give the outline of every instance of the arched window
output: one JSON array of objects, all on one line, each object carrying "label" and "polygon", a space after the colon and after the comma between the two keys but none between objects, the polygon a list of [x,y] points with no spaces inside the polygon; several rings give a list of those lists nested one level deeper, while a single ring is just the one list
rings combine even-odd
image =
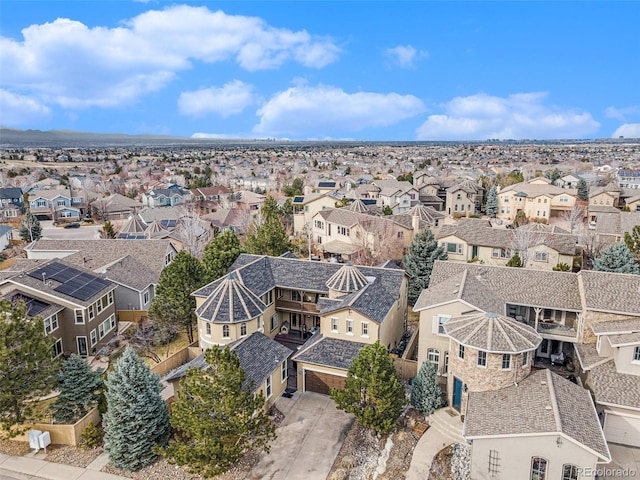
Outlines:
[{"label": "arched window", "polygon": [[229,338],[230,334],[230,332],[229,325],[223,325],[223,338]]},{"label": "arched window", "polygon": [[436,349],[431,348],[429,349],[428,350],[427,361],[436,365],[437,367],[439,364],[439,359],[440,351]]},{"label": "arched window", "polygon": [[577,466],[569,464],[564,464],[563,467],[563,471],[562,480],[576,480],[578,479],[579,471]]},{"label": "arched window", "polygon": [[538,457],[532,457],[531,473],[530,480],[546,480],[547,476],[547,462],[544,458]]}]

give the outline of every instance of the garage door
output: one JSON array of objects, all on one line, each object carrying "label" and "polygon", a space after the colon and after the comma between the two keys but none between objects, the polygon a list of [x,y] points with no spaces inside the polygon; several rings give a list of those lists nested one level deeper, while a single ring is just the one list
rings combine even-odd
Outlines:
[{"label": "garage door", "polygon": [[305,370],[305,391],[315,392],[327,395],[329,395],[329,388],[336,388],[340,389],[344,388],[346,377],[343,377],[315,371]]},{"label": "garage door", "polygon": [[640,447],[640,418],[628,417],[608,413],[606,414],[604,431],[607,441],[624,445]]}]

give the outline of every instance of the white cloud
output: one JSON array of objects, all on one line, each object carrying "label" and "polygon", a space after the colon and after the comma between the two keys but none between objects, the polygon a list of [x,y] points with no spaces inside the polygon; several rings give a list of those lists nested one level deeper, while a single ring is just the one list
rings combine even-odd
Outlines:
[{"label": "white cloud", "polygon": [[239,80],[235,80],[226,84],[221,87],[211,87],[194,91],[182,92],[178,100],[178,107],[181,114],[190,116],[199,117],[211,114],[216,114],[224,118],[240,113],[248,106],[254,102],[252,91],[253,87]]},{"label": "white cloud", "polygon": [[617,138],[621,136],[627,138],[640,138],[640,123],[628,123],[620,126],[612,135],[613,138]]},{"label": "white cloud", "polygon": [[402,95],[395,93],[386,94],[367,92],[347,93],[336,87],[320,85],[316,87],[300,85],[278,93],[259,109],[257,113],[260,118],[259,124],[254,127],[253,132],[270,136],[289,135],[293,137],[307,137],[311,135],[316,138],[326,137],[336,133],[340,135],[373,127],[385,127],[424,112],[425,108],[421,100],[412,95]]},{"label": "white cloud", "polygon": [[7,126],[18,126],[40,121],[47,120],[50,116],[51,112],[49,108],[36,100],[27,96],[16,94],[0,88],[0,125]]},{"label": "white cloud", "polygon": [[428,57],[428,51],[418,50],[414,47],[410,45],[406,46],[399,46],[391,48],[385,50],[385,56],[389,59],[391,63],[400,67],[408,69],[413,67],[416,60]]},{"label": "white cloud", "polygon": [[498,97],[481,94],[464,97],[457,97],[443,105],[443,113],[431,115],[416,131],[417,140],[473,140],[496,139],[543,139],[580,138],[598,131],[600,124],[592,118],[591,114],[545,104],[547,94],[543,92],[513,94],[506,97]]},{"label": "white cloud", "polygon": [[640,114],[640,105],[629,106],[631,107],[618,108],[611,106],[606,109],[604,113],[607,118],[611,118],[619,120],[623,122],[627,120],[629,116],[634,116]]},{"label": "white cloud", "polygon": [[221,11],[212,11],[205,7],[195,7],[183,5],[148,11],[129,20],[117,28],[101,27],[90,28],[78,21],[60,18],[52,22],[30,26],[22,30],[23,41],[0,37],[0,67],[3,73],[3,86],[39,95],[46,102],[73,108],[122,105],[136,100],[143,94],[161,89],[174,79],[176,72],[192,67],[192,61],[210,63],[235,60],[244,70],[252,71],[277,68],[289,61],[298,62],[308,68],[321,68],[337,60],[340,50],[330,39],[316,38],[307,32],[272,27],[258,17],[228,15]]}]

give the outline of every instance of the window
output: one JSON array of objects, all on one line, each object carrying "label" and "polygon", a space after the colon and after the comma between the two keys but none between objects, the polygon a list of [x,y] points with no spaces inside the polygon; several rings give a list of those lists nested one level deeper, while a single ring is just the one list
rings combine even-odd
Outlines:
[{"label": "window", "polygon": [[339,319],[336,317],[331,317],[331,331],[337,333],[338,331],[338,325]]},{"label": "window", "polygon": [[437,333],[441,335],[445,335],[445,330],[444,325],[450,318],[450,316],[444,315],[438,315],[437,318],[438,325],[438,329]]},{"label": "window", "polygon": [[578,478],[579,471],[577,466],[569,464],[565,464],[564,466],[563,464],[563,469],[562,480],[577,480]]},{"label": "window", "polygon": [[272,395],[272,380],[270,375],[266,380],[265,383],[265,393],[266,399],[270,398]]},{"label": "window", "polygon": [[548,253],[546,252],[535,252],[535,261],[542,262],[548,262]]},{"label": "window", "polygon": [[143,304],[146,305],[149,303],[150,295],[150,294],[149,290],[147,290],[143,292]]},{"label": "window", "polygon": [[273,302],[273,290],[269,290],[264,296],[263,294],[263,299],[262,299],[266,306],[267,305],[271,305]]},{"label": "window", "polygon": [[362,328],[362,337],[367,337],[368,339],[368,323],[366,322],[362,322],[361,326]]},{"label": "window", "polygon": [[509,354],[503,354],[502,357],[502,364],[501,368],[504,370],[509,370],[511,367],[511,355]]},{"label": "window", "polygon": [[84,323],[84,319],[83,310],[81,309],[75,309],[75,324],[82,324]]},{"label": "window", "polygon": [[286,380],[287,381],[288,376],[287,365],[287,360],[284,360],[281,365],[281,381],[283,384]]},{"label": "window", "polygon": [[636,346],[634,349],[634,355],[633,357],[634,361],[640,361],[640,346]]},{"label": "window", "polygon": [[346,331],[347,335],[353,335],[353,320],[349,319],[347,319],[346,322]]},{"label": "window", "polygon": [[240,335],[242,336],[246,336],[247,334],[247,325],[246,323],[242,323],[240,329]]},{"label": "window", "polygon": [[58,328],[58,321],[57,314],[55,314],[48,318],[44,321],[45,333],[49,334]]},{"label": "window", "polygon": [[170,265],[168,264],[172,262],[173,257],[172,253],[169,253],[165,255],[164,265]]},{"label": "window", "polygon": [[509,259],[512,257],[511,250],[512,249],[504,248],[493,248],[492,251],[492,257],[495,258]]},{"label": "window", "polygon": [[547,466],[547,461],[540,457],[532,457],[531,473],[530,480],[546,480]]},{"label": "window", "polygon": [[404,232],[402,231],[398,231],[397,233],[397,237],[398,239],[402,239],[404,235]]},{"label": "window", "polygon": [[291,291],[291,300],[294,301],[301,301],[301,295],[299,291],[295,290]]},{"label": "window", "polygon": [[492,476],[496,476],[499,472],[499,460],[498,451],[496,450],[490,450],[489,452],[489,456],[488,473]]},{"label": "window", "polygon": [[431,348],[429,349],[428,350],[427,361],[437,366],[438,366],[439,362],[439,358],[440,354],[439,350]]},{"label": "window", "polygon": [[460,343],[458,350],[458,356],[460,359],[464,359],[465,348],[463,344],[462,346]]},{"label": "window", "polygon": [[46,200],[40,199],[39,198],[36,202],[36,206],[39,207],[46,207],[47,205]]},{"label": "window", "polygon": [[561,202],[565,203],[569,201],[569,198],[565,196],[561,196],[560,198],[560,202]]},{"label": "window", "polygon": [[510,197],[509,196],[505,196],[504,198],[504,202],[506,203],[510,203],[509,202]]},{"label": "window", "polygon": [[459,200],[463,197],[461,195],[459,192],[456,196],[456,199]]},{"label": "window", "polygon": [[116,322],[115,318],[115,314],[112,314],[103,322],[98,326],[98,333],[99,339],[101,339],[114,328],[115,328]]},{"label": "window", "polygon": [[349,232],[349,228],[341,226],[338,226],[337,228],[338,234],[345,236],[349,236],[350,230]]},{"label": "window", "polygon": [[54,357],[56,357],[60,356],[63,352],[63,348],[62,339],[60,338],[61,339],[57,339],[53,346],[53,353]]},{"label": "window", "polygon": [[487,352],[485,351],[478,351],[477,365],[479,366],[486,367],[487,361]]},{"label": "window", "polygon": [[271,317],[270,322],[270,329],[271,331],[275,330],[278,326],[278,318],[277,314],[275,314]]},{"label": "window", "polygon": [[96,331],[94,328],[90,333],[90,341],[91,347],[95,346],[97,342],[97,338]]},{"label": "window", "polygon": [[447,243],[447,252],[450,253],[456,253],[458,249],[457,246],[457,244],[453,243]]},{"label": "window", "polygon": [[522,365],[523,367],[528,365],[529,354],[528,350],[527,352],[524,352],[522,358]]},{"label": "window", "polygon": [[207,336],[211,336],[211,324],[209,322],[205,322],[205,332]]},{"label": "window", "polygon": [[230,329],[229,325],[223,325],[222,332],[223,339],[224,338],[230,338]]},{"label": "window", "polygon": [[102,310],[102,305],[101,301],[98,301],[96,304],[97,310],[98,315]]},{"label": "window", "polygon": [[448,372],[449,358],[449,353],[447,352],[444,353],[444,358],[443,373],[445,376]]},{"label": "window", "polygon": [[88,314],[89,320],[92,320],[95,316],[95,305],[90,305],[88,308]]}]

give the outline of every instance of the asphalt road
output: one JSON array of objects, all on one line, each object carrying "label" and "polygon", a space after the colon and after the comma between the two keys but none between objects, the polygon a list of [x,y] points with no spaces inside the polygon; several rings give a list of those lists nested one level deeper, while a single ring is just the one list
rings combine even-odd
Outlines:
[{"label": "asphalt road", "polygon": [[83,225],[82,223],[80,228],[74,228],[66,229],[62,227],[54,227],[51,221],[41,221],[42,233],[42,237],[46,239],[64,240],[65,239],[73,240],[96,239],[100,239],[99,232],[103,227],[100,225]]}]

